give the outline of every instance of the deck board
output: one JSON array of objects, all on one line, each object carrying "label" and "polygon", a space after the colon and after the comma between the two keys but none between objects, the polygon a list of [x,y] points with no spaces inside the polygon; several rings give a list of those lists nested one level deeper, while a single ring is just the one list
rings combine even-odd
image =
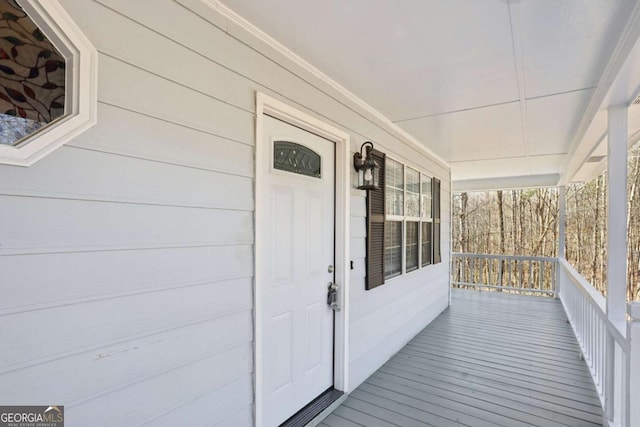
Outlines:
[{"label": "deck board", "polygon": [[345,425],[414,427],[421,426],[572,426],[577,427],[602,425],[602,412],[597,394],[586,365],[579,357],[579,348],[559,301],[552,298],[513,295],[504,293],[453,290],[452,305],[366,381],[351,393],[349,398],[322,424],[331,427]]}]

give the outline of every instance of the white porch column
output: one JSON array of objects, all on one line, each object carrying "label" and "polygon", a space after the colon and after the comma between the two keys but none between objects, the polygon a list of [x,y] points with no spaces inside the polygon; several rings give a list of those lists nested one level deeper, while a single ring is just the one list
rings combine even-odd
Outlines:
[{"label": "white porch column", "polygon": [[566,187],[562,186],[559,189],[559,195],[558,206],[559,212],[558,223],[559,221],[558,230],[558,240],[559,238],[558,247],[558,251],[557,258],[566,258],[566,245],[565,247],[566,239]]},{"label": "white porch column", "polygon": [[607,174],[609,188],[607,210],[608,214],[607,223],[608,236],[607,247],[607,314],[610,320],[619,325],[624,324],[626,309],[627,223],[627,131],[627,105],[609,107],[608,114],[608,164]]},{"label": "white porch column", "polygon": [[[626,312],[626,301],[627,227],[627,106],[609,106],[608,113],[608,153],[607,176],[608,183],[607,220],[608,239],[607,244],[607,288],[606,303],[607,317],[620,331],[624,332]],[[615,402],[616,385],[621,385],[616,374],[616,347],[614,339],[611,335],[607,333],[605,347],[605,399],[604,412],[609,421],[614,421],[616,406],[624,408],[626,402]]]},{"label": "white porch column", "polygon": [[629,395],[627,400],[629,413],[630,427],[640,427],[640,405],[637,404],[640,402],[640,303],[635,302],[628,305],[628,313],[632,320],[628,322],[627,331],[627,338],[629,345],[628,375],[629,387],[628,391]]},{"label": "white porch column", "polygon": [[561,186],[557,189],[559,190],[558,199],[558,244],[557,261],[555,266],[556,270],[555,281],[555,297],[559,298],[562,291],[562,285],[561,281],[563,276],[562,273],[559,260],[566,258],[566,186]]}]

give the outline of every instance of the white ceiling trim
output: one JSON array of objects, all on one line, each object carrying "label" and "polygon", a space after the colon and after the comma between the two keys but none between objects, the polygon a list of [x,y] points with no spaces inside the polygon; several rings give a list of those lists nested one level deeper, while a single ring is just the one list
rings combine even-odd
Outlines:
[{"label": "white ceiling trim", "polygon": [[597,145],[581,151],[589,154],[577,154],[583,139],[590,125],[596,114],[601,107],[605,99],[640,35],[640,2],[636,2],[632,12],[613,52],[602,74],[592,97],[583,116],[570,149],[566,165],[557,185],[565,185],[570,182],[580,168],[586,161]]},{"label": "white ceiling trim", "polygon": [[465,192],[515,189],[528,188],[555,187],[559,179],[559,174],[548,174],[544,175],[532,175],[494,178],[470,180],[452,181],[452,192]]},{"label": "white ceiling trim", "polygon": [[394,123],[388,118],[373,107],[325,74],[264,32],[218,0],[198,0],[207,6],[237,25],[299,66],[315,77],[328,85],[350,101],[374,117],[386,126],[390,128],[408,143],[424,153],[445,168],[450,168],[450,164]]}]

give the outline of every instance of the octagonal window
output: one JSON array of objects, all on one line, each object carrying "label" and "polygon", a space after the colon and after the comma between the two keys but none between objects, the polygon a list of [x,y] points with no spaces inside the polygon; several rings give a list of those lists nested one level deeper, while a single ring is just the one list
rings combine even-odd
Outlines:
[{"label": "octagonal window", "polygon": [[58,0],[0,0],[0,164],[29,166],[96,124],[97,120],[97,61],[98,53]]},{"label": "octagonal window", "polygon": [[26,138],[65,115],[66,81],[66,59],[19,4],[14,0],[0,0],[0,144],[15,146],[20,144]]}]

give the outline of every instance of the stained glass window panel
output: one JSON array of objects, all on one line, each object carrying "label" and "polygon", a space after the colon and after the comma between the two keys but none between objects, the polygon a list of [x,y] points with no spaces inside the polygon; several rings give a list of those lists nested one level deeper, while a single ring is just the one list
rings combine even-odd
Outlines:
[{"label": "stained glass window panel", "polygon": [[385,224],[385,243],[384,247],[385,255],[385,269],[384,267],[385,278],[388,278],[400,275],[402,271],[402,222],[398,221],[387,221]]},{"label": "stained glass window panel", "polygon": [[0,144],[15,145],[21,140],[64,115],[65,109],[66,63],[62,55],[18,4],[13,0],[0,0]]},{"label": "stained glass window panel", "polygon": [[317,178],[321,178],[321,159],[320,155],[307,147],[293,142],[283,141],[274,141],[274,169],[276,169]]},{"label": "stained glass window panel", "polygon": [[385,194],[386,214],[389,215],[403,215],[404,209],[404,166],[400,163],[388,158],[386,160],[385,172],[386,190]]}]

